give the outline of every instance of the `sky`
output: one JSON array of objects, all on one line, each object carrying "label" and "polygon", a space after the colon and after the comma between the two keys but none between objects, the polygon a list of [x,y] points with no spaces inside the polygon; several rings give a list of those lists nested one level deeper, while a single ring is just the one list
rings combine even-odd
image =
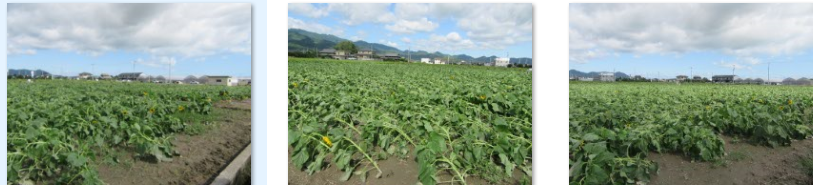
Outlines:
[{"label": "sky", "polygon": [[569,4],[569,68],[582,71],[617,71],[652,78],[674,78],[678,75],[698,75],[709,78],[713,75],[723,74],[727,75],[734,74],[742,78],[759,78],[780,81],[785,78],[813,77],[813,4]]},{"label": "sky", "polygon": [[288,28],[296,28],[318,33],[329,34],[354,41],[360,40],[388,45],[403,50],[411,49],[433,52],[437,51],[450,54],[466,54],[472,56],[525,57],[532,58],[533,10],[532,4],[400,4],[288,4]]},{"label": "sky", "polygon": [[251,5],[246,3],[142,4],[112,4],[90,3],[88,4],[9,4],[7,17],[8,31],[7,55],[8,69],[41,69],[56,75],[75,76],[82,72],[89,72],[95,75],[106,73],[113,75],[125,72],[143,72],[148,75],[168,77],[170,73],[170,64],[172,79],[181,79],[189,75],[229,75],[239,77],[251,77]]}]

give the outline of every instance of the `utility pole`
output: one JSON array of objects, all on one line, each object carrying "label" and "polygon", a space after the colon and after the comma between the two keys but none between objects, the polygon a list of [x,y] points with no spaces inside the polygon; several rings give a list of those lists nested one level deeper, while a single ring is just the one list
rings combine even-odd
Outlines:
[{"label": "utility pole", "polygon": [[169,74],[167,78],[167,83],[171,83],[171,78],[172,64],[172,60],[170,60],[169,63]]}]

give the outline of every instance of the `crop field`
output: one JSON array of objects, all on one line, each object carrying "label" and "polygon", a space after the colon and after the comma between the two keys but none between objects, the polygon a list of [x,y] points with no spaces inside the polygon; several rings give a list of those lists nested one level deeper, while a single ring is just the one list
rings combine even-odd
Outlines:
[{"label": "crop field", "polygon": [[[525,69],[384,62],[367,62],[288,58],[288,132],[291,162],[296,168],[309,174],[318,173],[330,166],[340,169],[341,173],[332,178],[339,182],[358,177],[363,182],[371,178],[381,178],[384,170],[400,172],[410,169],[380,169],[379,162],[393,158],[416,164],[418,174],[405,180],[410,183],[419,182],[425,185],[441,183],[466,184],[472,176],[492,183],[530,183],[532,160],[532,101],[532,75]],[[440,178],[445,173],[449,178]]]},{"label": "crop field", "polygon": [[150,158],[158,162],[169,161],[180,154],[174,150],[171,141],[174,134],[184,132],[188,127],[187,120],[183,119],[191,116],[211,114],[214,102],[225,100],[240,100],[250,98],[250,87],[232,87],[197,85],[170,85],[100,81],[54,80],[36,80],[33,84],[20,80],[8,80],[7,114],[8,131],[7,150],[8,183],[67,184],[103,184],[98,175],[97,166],[101,161],[119,161],[108,153],[122,151],[133,152],[141,158]]},{"label": "crop field", "polygon": [[651,152],[677,154],[697,162],[711,162],[720,160],[727,155],[723,136],[738,138],[755,145],[769,147],[783,147],[792,145],[796,141],[811,137],[813,122],[813,87],[703,84],[617,83],[571,83],[569,89],[570,184],[637,184],[646,183],[657,173],[660,166],[646,157]]}]

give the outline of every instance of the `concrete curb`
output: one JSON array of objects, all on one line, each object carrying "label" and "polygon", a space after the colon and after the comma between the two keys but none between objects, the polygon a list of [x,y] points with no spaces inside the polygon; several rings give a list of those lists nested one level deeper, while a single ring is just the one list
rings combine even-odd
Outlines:
[{"label": "concrete curb", "polygon": [[251,156],[251,144],[249,144],[239,155],[232,160],[226,168],[222,171],[218,175],[210,185],[230,185],[234,183],[238,173],[246,164],[246,163]]}]

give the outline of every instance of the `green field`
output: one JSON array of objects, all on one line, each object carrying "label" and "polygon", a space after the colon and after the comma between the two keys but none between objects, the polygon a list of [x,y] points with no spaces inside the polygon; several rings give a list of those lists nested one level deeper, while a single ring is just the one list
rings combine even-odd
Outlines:
[{"label": "green field", "polygon": [[250,87],[233,87],[198,85],[175,85],[140,83],[127,83],[106,81],[50,80],[37,80],[33,83],[28,83],[22,80],[8,80],[7,115],[8,183],[86,184],[102,184],[98,177],[95,164],[102,161],[113,162],[119,160],[107,154],[118,151],[133,151],[139,156],[165,162],[177,154],[170,141],[175,133],[180,133],[190,128],[198,128],[189,126],[189,119],[212,113],[213,103],[221,100],[244,99],[250,98]]},{"label": "green field", "polygon": [[[419,176],[413,181],[428,185],[451,180],[438,178],[439,174],[452,174],[455,183],[465,183],[466,177],[475,176],[494,183],[506,183],[513,178],[530,183],[531,165],[532,74],[523,69],[470,66],[417,64],[411,63],[348,61],[288,58],[288,128],[289,144],[293,149],[291,160],[296,167],[311,173],[322,170],[327,162],[343,170],[345,174],[334,178],[344,181],[350,178],[375,178],[382,174],[376,162],[391,157],[415,159],[407,161],[418,163]],[[520,171],[521,177],[514,177],[515,171]]]},{"label": "green field", "polygon": [[676,153],[698,161],[715,161],[725,156],[724,145],[721,135],[730,136],[743,139],[754,144],[774,147],[790,145],[792,141],[810,137],[813,124],[813,86],[773,86],[704,84],[628,83],[570,83],[569,92],[570,184],[632,184],[649,181],[650,177],[656,174],[658,165],[645,158],[649,152]]}]

